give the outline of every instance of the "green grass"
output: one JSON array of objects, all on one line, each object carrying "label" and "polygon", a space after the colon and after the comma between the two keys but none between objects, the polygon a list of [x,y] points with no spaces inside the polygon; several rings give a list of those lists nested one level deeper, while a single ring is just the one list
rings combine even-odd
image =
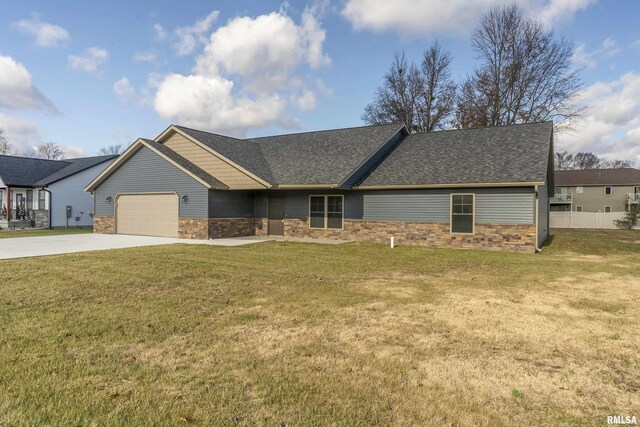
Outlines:
[{"label": "green grass", "polygon": [[559,232],[540,255],[351,244],[337,246],[274,242],[237,247],[174,245],[0,261],[0,425],[230,425],[603,425],[610,414],[640,414],[640,355],[640,279],[640,232]]},{"label": "green grass", "polygon": [[44,236],[60,235],[75,234],[83,234],[92,233],[92,228],[70,228],[68,229],[29,229],[10,231],[4,230],[0,230],[0,239],[5,238],[33,237]]}]

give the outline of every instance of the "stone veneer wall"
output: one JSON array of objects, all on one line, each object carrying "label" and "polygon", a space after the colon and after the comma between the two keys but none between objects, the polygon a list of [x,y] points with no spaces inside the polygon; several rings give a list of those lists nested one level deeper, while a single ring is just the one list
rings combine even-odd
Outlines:
[{"label": "stone veneer wall", "polygon": [[103,234],[115,234],[115,218],[112,216],[93,216],[93,232]]},{"label": "stone veneer wall", "polygon": [[208,236],[213,239],[251,236],[255,235],[255,225],[254,218],[210,218],[208,221]]},{"label": "stone veneer wall", "polygon": [[320,229],[310,229],[305,219],[285,218],[284,223],[284,231],[285,237],[297,237],[330,238],[388,244],[391,236],[394,236],[397,245],[419,245],[439,247],[468,248],[477,248],[523,252],[535,252],[535,238],[536,230],[534,224],[476,224],[474,235],[450,234],[450,223],[437,223],[385,221],[344,220],[344,230]]},{"label": "stone veneer wall", "polygon": [[257,236],[267,236],[268,234],[268,219],[266,218],[255,218],[254,221],[255,229],[254,234]]},{"label": "stone veneer wall", "polygon": [[178,237],[184,239],[196,239],[205,240],[209,238],[209,224],[207,218],[196,219],[192,218],[178,218]]},{"label": "stone veneer wall", "polygon": [[34,226],[37,228],[45,228],[49,227],[49,211],[47,210],[35,210],[33,211],[34,215]]}]

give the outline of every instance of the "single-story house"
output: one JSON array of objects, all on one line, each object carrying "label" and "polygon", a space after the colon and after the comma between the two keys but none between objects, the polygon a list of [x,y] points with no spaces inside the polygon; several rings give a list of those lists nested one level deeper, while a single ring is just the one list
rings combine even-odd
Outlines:
[{"label": "single-story house", "polygon": [[24,209],[29,220],[25,223],[34,222],[35,227],[92,227],[93,198],[83,190],[88,182],[103,171],[111,160],[117,157],[112,155],[60,160],[51,160],[14,156],[0,155],[0,228],[12,225],[24,226],[25,221],[20,222],[16,221],[20,214],[20,210]]},{"label": "single-story house", "polygon": [[574,170],[555,171],[555,195],[550,199],[551,211],[597,212],[607,213],[612,212],[624,212],[640,204],[640,170],[635,168],[628,167],[624,168]]},{"label": "single-story house", "polygon": [[95,204],[94,232],[115,233],[202,239],[256,235],[327,238],[386,243],[394,236],[396,244],[472,248],[482,248],[534,252],[548,237],[548,196],[553,194],[553,125],[547,122],[497,127],[412,134],[400,124],[369,126],[244,139],[239,139],[172,125],[154,139],[138,139],[84,189],[94,194]]}]

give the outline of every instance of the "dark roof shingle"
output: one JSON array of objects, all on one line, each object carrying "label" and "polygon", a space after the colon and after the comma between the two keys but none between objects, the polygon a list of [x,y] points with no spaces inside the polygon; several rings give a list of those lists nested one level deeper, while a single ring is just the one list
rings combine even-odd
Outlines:
[{"label": "dark roof shingle", "polygon": [[421,134],[413,134],[404,139],[389,156],[362,182],[361,186],[423,185],[522,182],[546,182],[553,127],[551,122],[459,130],[443,131]]},{"label": "dark roof shingle", "polygon": [[14,156],[0,155],[0,178],[7,186],[14,186],[35,187],[39,181],[47,177],[72,164],[72,162],[67,160],[51,160]]},{"label": "dark roof shingle", "polygon": [[555,182],[556,186],[573,186],[606,185],[640,185],[640,170],[633,168],[618,168],[614,169],[599,169],[571,170],[555,171]]}]

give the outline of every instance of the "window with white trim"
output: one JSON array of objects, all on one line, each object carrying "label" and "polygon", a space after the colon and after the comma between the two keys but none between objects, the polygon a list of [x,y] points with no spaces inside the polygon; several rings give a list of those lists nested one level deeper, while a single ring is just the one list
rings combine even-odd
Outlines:
[{"label": "window with white trim", "polygon": [[38,209],[40,210],[44,210],[45,208],[45,191],[43,190],[39,190],[38,193]]},{"label": "window with white trim", "polygon": [[583,212],[583,207],[581,206],[577,206],[576,208],[576,212]]},{"label": "window with white trim", "polygon": [[582,194],[584,190],[582,186],[578,186],[577,188],[576,186],[576,193],[578,194]]},{"label": "window with white trim", "polygon": [[612,210],[611,206],[604,206],[604,212],[606,213],[610,213]]},{"label": "window with white trim", "polygon": [[474,194],[451,194],[451,233],[472,234],[474,233]]},{"label": "window with white trim", "polygon": [[313,195],[309,197],[309,227],[321,229],[343,229],[344,205],[344,197],[341,195]]},{"label": "window with white trim", "polygon": [[604,194],[607,195],[612,195],[612,186],[605,186],[604,189]]}]

